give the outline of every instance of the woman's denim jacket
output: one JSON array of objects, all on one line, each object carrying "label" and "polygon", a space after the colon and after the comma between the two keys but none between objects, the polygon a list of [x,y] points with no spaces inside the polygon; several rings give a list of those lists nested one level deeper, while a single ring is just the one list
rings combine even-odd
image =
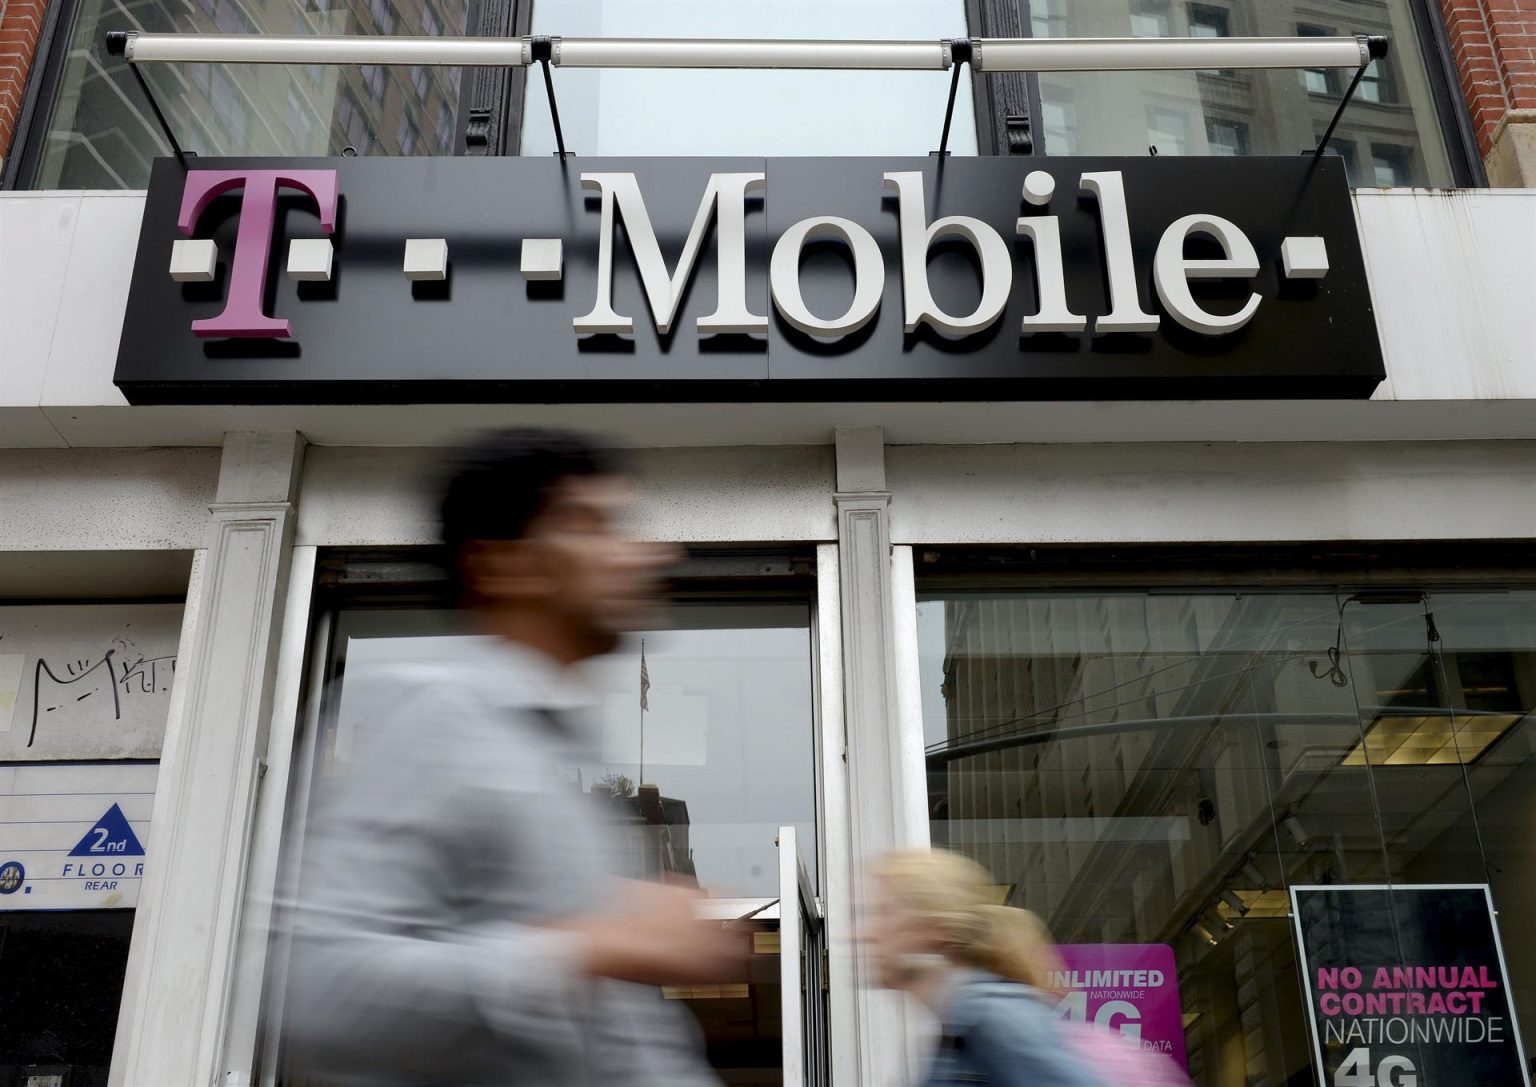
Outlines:
[{"label": "woman's denim jacket", "polygon": [[982,971],[967,971],[952,986],[942,1014],[942,1035],[924,1087],[956,1087],[985,1084],[995,1087],[1108,1087],[1067,1044],[1058,1026],[1057,1017],[1041,993],[1026,986],[1008,982]]}]

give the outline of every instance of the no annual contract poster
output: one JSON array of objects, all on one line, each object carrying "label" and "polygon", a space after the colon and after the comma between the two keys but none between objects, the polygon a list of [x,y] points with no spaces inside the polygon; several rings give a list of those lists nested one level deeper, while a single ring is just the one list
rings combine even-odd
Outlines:
[{"label": "no annual contract poster", "polygon": [[1341,885],[1292,888],[1293,912],[1301,949],[1319,1084],[1328,1087],[1529,1087],[1530,1082],[1513,1006],[1490,892],[1486,885]]}]

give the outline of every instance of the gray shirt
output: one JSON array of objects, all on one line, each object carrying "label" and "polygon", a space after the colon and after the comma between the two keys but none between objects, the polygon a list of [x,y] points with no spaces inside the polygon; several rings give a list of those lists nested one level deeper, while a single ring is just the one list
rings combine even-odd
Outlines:
[{"label": "gray shirt", "polygon": [[338,1084],[581,1087],[592,1084],[712,1087],[719,1083],[704,1061],[695,1026],[684,1008],[654,988],[586,978],[577,968],[569,939],[540,922],[601,910],[613,902],[613,846],[592,802],[561,771],[583,756],[588,740],[574,725],[572,689],[547,657],[510,642],[474,640],[459,659],[395,666],[388,677],[372,677],[379,709],[358,725],[347,770],[324,786],[306,841],[304,885],[296,918],[286,1025],[287,1050],[296,1067]]}]

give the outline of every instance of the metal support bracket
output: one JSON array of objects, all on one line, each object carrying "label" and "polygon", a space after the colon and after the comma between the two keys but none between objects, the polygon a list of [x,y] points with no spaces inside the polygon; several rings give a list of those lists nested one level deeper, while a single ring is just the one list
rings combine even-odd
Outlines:
[{"label": "metal support bracket", "polygon": [[1319,159],[1323,156],[1342,117],[1371,63],[1386,56],[1389,48],[1389,40],[1384,36],[1372,36],[1366,39],[1368,55],[1363,65],[1357,70],[1338,107],[1313,154],[1314,159]]},{"label": "metal support bracket", "polygon": [[962,66],[970,66],[974,52],[972,42],[967,38],[953,40],[950,44],[952,67],[952,75],[939,149],[935,154],[942,159],[948,156],[947,147],[958,90],[962,72]]},{"label": "metal support bracket", "polygon": [[[153,114],[183,170],[188,169],[187,158],[195,157],[195,153],[186,151],[181,147],[147,81],[134,63],[130,60],[128,66],[150,106]],[[125,57],[130,33],[125,31],[109,31],[106,36],[106,47],[109,55]]]},{"label": "metal support bracket", "polygon": [[535,35],[530,40],[531,50],[530,57],[541,65],[557,147],[557,154],[563,161],[569,154],[564,144],[563,133],[552,79],[551,64],[554,55],[555,39],[546,35]]}]

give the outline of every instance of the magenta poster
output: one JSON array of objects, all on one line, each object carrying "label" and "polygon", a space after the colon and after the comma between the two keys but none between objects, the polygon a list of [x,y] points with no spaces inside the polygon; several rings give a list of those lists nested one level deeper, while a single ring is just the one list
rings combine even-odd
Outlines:
[{"label": "magenta poster", "polygon": [[1064,969],[1052,976],[1056,987],[1066,992],[1059,1009],[1069,1018],[1112,1028],[1126,1036],[1138,1040],[1144,1049],[1162,1053],[1188,1071],[1175,959],[1171,946],[1159,944],[1080,944],[1059,946]]}]

